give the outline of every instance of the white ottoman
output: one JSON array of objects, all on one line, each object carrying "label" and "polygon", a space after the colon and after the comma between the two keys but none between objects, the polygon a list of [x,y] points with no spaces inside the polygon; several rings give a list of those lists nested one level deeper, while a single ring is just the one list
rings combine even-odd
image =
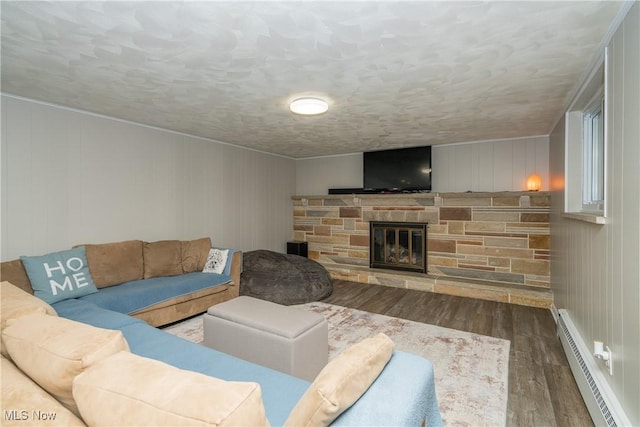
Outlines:
[{"label": "white ottoman", "polygon": [[213,349],[301,378],[312,381],[328,361],[328,327],[326,319],[320,314],[306,311],[246,296],[241,296],[209,308],[204,317],[204,344]]}]

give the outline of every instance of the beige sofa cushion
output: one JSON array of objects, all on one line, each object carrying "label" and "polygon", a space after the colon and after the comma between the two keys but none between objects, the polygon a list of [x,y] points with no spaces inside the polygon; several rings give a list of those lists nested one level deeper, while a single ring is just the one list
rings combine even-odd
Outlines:
[{"label": "beige sofa cushion", "polygon": [[350,347],[328,363],[321,371],[291,412],[285,424],[287,426],[327,426],[361,397],[382,371],[391,357],[393,352],[394,345],[390,338],[382,333],[364,340]]},{"label": "beige sofa cushion", "polygon": [[260,386],[255,383],[228,382],[198,373],[179,369],[161,362],[128,353],[122,352],[100,362],[75,378],[73,386],[73,393],[83,418],[89,425],[115,426],[130,425],[175,426],[264,426],[268,424],[262,400]]},{"label": "beige sofa cushion", "polygon": [[[24,316],[38,313],[43,314],[57,315],[56,311],[48,304],[42,300],[34,296],[15,286],[11,283],[7,281],[0,282],[0,290],[1,296],[0,301],[1,305],[0,312],[1,331],[14,320]],[[8,354],[5,348],[4,340],[0,340],[1,344],[0,349],[0,353],[7,358]]]},{"label": "beige sofa cushion", "polygon": [[23,264],[20,259],[0,263],[0,281],[7,281],[18,287],[28,293],[33,295],[34,293],[29,279]]},{"label": "beige sofa cushion", "polygon": [[166,241],[148,242],[144,242],[143,246],[144,268],[144,278],[171,276],[179,275],[183,273],[182,268],[181,242],[177,240],[164,240]]},{"label": "beige sofa cushion", "polygon": [[33,380],[51,394],[67,408],[79,415],[72,394],[72,381],[76,376],[95,363],[122,350],[128,351],[128,345],[120,331],[102,329],[67,319],[43,314],[33,314],[17,319],[5,328],[1,335],[7,350],[14,363]]},{"label": "beige sofa cushion", "polygon": [[140,240],[131,240],[127,241],[99,244],[85,244],[86,255],[91,275],[97,288],[102,288],[119,284],[130,281],[143,279],[144,275],[143,248],[143,242]]},{"label": "beige sofa cushion", "polygon": [[1,413],[2,419],[1,426],[82,426],[86,425],[80,419],[35,383],[6,358],[2,357],[0,361],[0,365],[2,376],[1,399],[2,404]]},{"label": "beige sofa cushion", "polygon": [[199,239],[181,242],[182,264],[182,269],[184,273],[186,273],[203,270],[209,251],[212,247],[212,243],[209,237]]}]

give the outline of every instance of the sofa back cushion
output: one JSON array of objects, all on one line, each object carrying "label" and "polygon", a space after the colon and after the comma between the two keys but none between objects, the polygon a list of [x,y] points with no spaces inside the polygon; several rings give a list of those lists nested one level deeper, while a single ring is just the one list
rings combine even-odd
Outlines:
[{"label": "sofa back cushion", "polygon": [[144,272],[144,279],[148,278],[170,276],[174,276],[182,274],[182,265],[181,242],[178,240],[163,240],[165,241],[147,242],[143,242]]},{"label": "sofa back cushion", "polygon": [[366,391],[382,371],[393,354],[394,343],[386,334],[381,333],[364,340],[348,348],[335,358],[330,361],[321,371],[291,412],[284,426],[328,426],[343,412],[356,402]]},{"label": "sofa back cushion", "polygon": [[[0,331],[5,329],[12,321],[28,315],[40,313],[43,314],[57,315],[56,311],[48,304],[42,300],[34,296],[15,286],[11,283],[7,281],[0,282],[1,303],[0,312],[1,327]],[[8,353],[5,348],[4,341],[0,340],[2,344],[0,347],[0,352],[3,356],[8,357]]]},{"label": "sofa back cushion", "polygon": [[80,419],[40,387],[8,360],[2,357],[0,361],[2,376],[1,399],[3,412],[2,421],[2,426],[70,426],[86,426]]},{"label": "sofa back cushion", "polygon": [[209,251],[212,247],[212,243],[209,237],[181,242],[182,264],[182,269],[184,273],[187,273],[197,271],[202,271],[205,265]]},{"label": "sofa back cushion", "polygon": [[121,331],[104,329],[99,328],[67,319],[43,314],[34,314],[17,319],[4,329],[2,337],[11,358],[15,364],[33,380],[75,414],[79,415],[72,393],[72,383],[74,378],[90,366],[107,357],[121,351],[128,351],[129,347],[123,336]]},{"label": "sofa back cushion", "polygon": [[182,370],[159,361],[123,352],[106,359],[87,370],[74,380],[73,393],[83,419],[90,425],[116,426],[129,425],[179,426],[268,426],[259,384],[249,382],[230,382],[191,371]]},{"label": "sofa back cushion", "polygon": [[28,293],[34,294],[34,292],[25,269],[21,260],[17,258],[16,260],[8,261],[0,263],[0,281],[7,281],[18,287]]},{"label": "sofa back cushion", "polygon": [[51,253],[40,256],[21,256],[22,261],[36,296],[51,304],[62,300],[79,297],[97,292],[97,290],[90,273],[84,246],[73,249]]},{"label": "sofa back cushion", "polygon": [[144,277],[143,244],[142,240],[130,240],[120,242],[97,244],[85,244],[86,254],[90,271],[97,288],[102,288],[120,284],[126,282],[142,279]]}]

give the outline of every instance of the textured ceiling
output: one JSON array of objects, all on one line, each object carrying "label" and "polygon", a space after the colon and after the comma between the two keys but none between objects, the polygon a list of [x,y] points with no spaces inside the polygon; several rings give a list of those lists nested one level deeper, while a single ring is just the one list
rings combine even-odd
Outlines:
[{"label": "textured ceiling", "polygon": [[[589,65],[622,4],[618,2],[456,2],[410,1],[210,2],[33,2],[2,0],[2,92],[298,158],[365,151],[375,149],[548,134],[565,107],[575,85]],[[319,117],[301,117],[288,112],[288,101],[300,94],[320,94],[329,100],[330,110]]]}]

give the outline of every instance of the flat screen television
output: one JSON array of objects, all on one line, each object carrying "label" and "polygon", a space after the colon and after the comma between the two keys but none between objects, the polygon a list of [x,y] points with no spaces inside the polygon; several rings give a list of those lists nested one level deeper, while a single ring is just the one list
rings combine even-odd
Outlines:
[{"label": "flat screen television", "polygon": [[385,192],[431,192],[431,146],[422,146],[406,148],[364,152],[363,159],[364,189],[368,191]]}]

